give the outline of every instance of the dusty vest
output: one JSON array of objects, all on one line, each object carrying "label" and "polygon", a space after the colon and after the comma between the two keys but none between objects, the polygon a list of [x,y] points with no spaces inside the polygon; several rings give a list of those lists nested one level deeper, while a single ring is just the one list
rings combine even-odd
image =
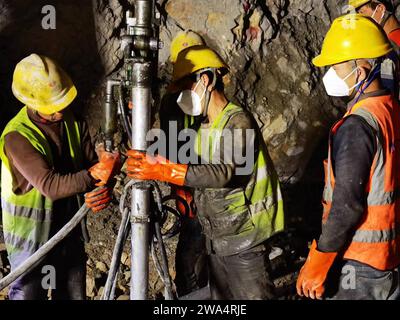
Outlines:
[{"label": "dusty vest", "polygon": [[[236,254],[255,246],[261,243],[276,233],[284,229],[284,213],[279,181],[271,163],[267,161],[268,157],[264,141],[258,141],[258,151],[249,181],[245,186],[238,188],[198,188],[194,190],[194,201],[198,209],[198,216],[205,233],[212,243],[212,248],[216,254],[223,256]],[[242,108],[230,103],[220,114],[211,127],[211,131],[218,134],[209,136],[208,147],[211,155],[216,146],[220,141],[219,135],[233,116],[245,112]],[[202,156],[201,150],[197,147],[197,155]]]},{"label": "dusty vest", "polygon": [[388,270],[392,269],[400,264],[400,199],[399,195],[400,175],[400,112],[398,104],[390,95],[377,97],[371,97],[357,103],[344,117],[332,127],[329,142],[329,153],[328,158],[325,162],[325,187],[323,197],[324,212],[323,223],[327,220],[330,211],[335,184],[335,179],[332,168],[331,155],[332,136],[342,124],[345,118],[353,114],[363,117],[375,132],[377,149],[370,172],[370,176],[366,189],[367,201],[363,219],[357,227],[351,242],[344,252],[344,259],[355,260],[369,265],[380,270]]},{"label": "dusty vest", "polygon": [[[0,138],[0,156],[2,161],[1,182],[1,200],[3,220],[4,236],[9,259],[13,268],[15,268],[35,252],[49,239],[53,213],[52,211],[53,205],[51,200],[43,195],[35,187],[25,194],[19,195],[13,193],[13,177],[7,157],[4,151],[4,137],[9,133],[15,131],[24,136],[32,145],[36,149],[40,152],[51,166],[53,162],[51,150],[47,140],[39,128],[32,123],[28,116],[26,106],[7,124]],[[70,113],[66,112],[64,115],[64,123],[68,137],[70,153],[76,168],[81,168],[82,156],[80,141],[80,132],[78,124]]]}]

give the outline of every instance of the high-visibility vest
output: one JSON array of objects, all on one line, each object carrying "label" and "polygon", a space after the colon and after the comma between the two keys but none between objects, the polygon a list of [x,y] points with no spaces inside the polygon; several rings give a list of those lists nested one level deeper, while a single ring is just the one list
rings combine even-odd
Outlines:
[{"label": "high-visibility vest", "polygon": [[[1,197],[3,228],[6,247],[8,255],[12,268],[15,268],[35,252],[49,239],[53,216],[53,204],[50,199],[41,194],[39,190],[33,187],[30,191],[22,195],[18,195],[13,192],[13,176],[8,159],[5,153],[4,148],[5,137],[8,133],[16,131],[27,139],[37,151],[41,153],[51,167],[53,164],[53,158],[49,143],[46,138],[40,130],[29,118],[27,112],[27,107],[24,107],[6,126],[0,138],[0,156],[2,161],[1,182]],[[70,152],[75,168],[81,169],[82,159],[80,132],[78,123],[69,112],[64,112],[64,123],[68,139]]]},{"label": "high-visibility vest", "polygon": [[[239,188],[206,188],[202,190],[195,189],[194,200],[196,204],[196,192],[200,192],[206,198],[210,199],[210,206],[213,212],[203,212],[199,209],[198,216],[205,233],[212,241],[213,248],[218,255],[229,255],[238,253],[260,244],[276,233],[284,230],[284,215],[283,202],[278,177],[268,157],[265,143],[258,134],[258,154],[256,155],[250,178],[247,184]],[[219,115],[207,132],[209,153],[211,162],[213,153],[219,144],[222,133],[230,119],[237,114],[245,112],[242,108],[230,102]],[[202,131],[200,128],[195,146],[197,154],[202,157],[201,147]]]},{"label": "high-visibility vest", "polygon": [[351,115],[359,115],[371,126],[375,133],[377,147],[365,192],[367,201],[363,217],[356,229],[350,243],[344,250],[344,259],[355,260],[381,270],[391,270],[400,264],[400,181],[400,112],[397,100],[390,95],[376,97],[370,97],[359,102],[339,121],[331,128],[328,159],[324,161],[325,171],[325,186],[323,196],[324,213],[323,218],[323,225],[327,221],[330,212],[335,184],[335,179],[332,164],[331,152],[332,138],[347,117]]}]

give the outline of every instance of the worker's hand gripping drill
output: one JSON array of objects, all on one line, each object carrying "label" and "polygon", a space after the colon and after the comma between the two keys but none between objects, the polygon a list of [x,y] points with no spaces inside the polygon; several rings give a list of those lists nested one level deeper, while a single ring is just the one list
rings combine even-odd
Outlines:
[{"label": "worker's hand gripping drill", "polygon": [[85,202],[88,207],[92,209],[93,212],[97,212],[107,207],[111,201],[112,197],[112,188],[108,185],[110,181],[120,170],[122,165],[119,152],[109,152],[103,151],[100,155],[98,163],[90,168],[89,171],[91,175],[97,182],[96,184],[97,188],[91,192],[85,194]]},{"label": "worker's hand gripping drill", "polygon": [[312,299],[322,299],[323,295],[325,291],[325,283],[328,273],[334,262],[337,255],[337,252],[329,252],[327,253],[319,251],[317,247],[317,242],[314,240],[305,264],[304,265],[301,270],[297,282],[297,293],[301,296],[305,296]]},{"label": "worker's hand gripping drill", "polygon": [[119,152],[110,152],[104,151],[100,153],[99,162],[90,168],[89,171],[92,177],[97,181],[96,186],[102,186],[106,185],[113,176],[118,173],[122,166]]},{"label": "worker's hand gripping drill", "polygon": [[173,163],[159,155],[155,156],[152,156],[141,151],[133,150],[129,150],[127,153],[128,158],[127,163],[127,175],[131,178],[141,180],[156,180],[166,182],[180,186],[183,186],[188,167],[188,165],[185,165]]}]

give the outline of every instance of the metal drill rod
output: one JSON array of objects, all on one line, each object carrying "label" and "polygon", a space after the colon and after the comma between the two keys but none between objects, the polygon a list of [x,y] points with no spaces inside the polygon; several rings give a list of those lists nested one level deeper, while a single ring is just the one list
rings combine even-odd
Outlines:
[{"label": "metal drill rod", "polygon": [[[132,234],[131,240],[132,250],[132,263],[131,292],[130,296],[132,300],[143,300],[147,299],[148,288],[149,234],[150,210],[150,191],[148,187],[134,188],[132,192],[132,208],[131,212]],[[132,81],[132,100],[133,104],[132,115],[132,148],[136,150],[146,150],[148,145],[146,138],[147,134],[150,129],[151,109],[151,76],[151,62],[138,62],[133,64]]]},{"label": "metal drill rod", "polygon": [[[151,93],[154,56],[153,51],[159,49],[159,41],[153,37],[158,35],[153,24],[155,20],[155,4],[154,0],[135,0],[135,16],[131,17],[130,13],[127,14],[127,36],[123,37],[121,43],[124,53],[127,65],[127,81],[131,87],[132,115],[132,149],[145,151],[149,145],[146,138],[150,129],[151,115],[151,104],[152,98]],[[148,291],[150,228],[150,188],[147,186],[137,186],[132,189],[130,223],[131,221],[131,245],[132,249],[131,260],[132,269],[130,298],[133,300],[143,300],[147,299]],[[156,41],[157,45],[153,45]]]}]

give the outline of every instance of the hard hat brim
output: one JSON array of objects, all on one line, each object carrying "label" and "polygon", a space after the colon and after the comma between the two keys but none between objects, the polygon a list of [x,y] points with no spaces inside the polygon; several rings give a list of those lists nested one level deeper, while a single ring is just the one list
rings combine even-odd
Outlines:
[{"label": "hard hat brim", "polygon": [[349,5],[351,7],[352,7],[357,10],[359,8],[365,5],[370,2],[372,1],[370,0],[364,0],[362,1],[353,2],[353,4],[350,0]]},{"label": "hard hat brim", "polygon": [[66,108],[73,102],[77,95],[77,89],[73,84],[67,91],[64,96],[51,104],[47,104],[33,103],[24,98],[24,96],[20,94],[15,90],[14,86],[12,86],[12,90],[16,98],[21,102],[28,107],[38,111],[39,112],[47,115],[55,113],[60,111]]},{"label": "hard hat brim", "polygon": [[378,48],[377,47],[376,53],[371,53],[367,56],[365,56],[361,54],[359,56],[355,56],[350,59],[349,60],[349,55],[343,55],[342,57],[338,56],[325,56],[322,54],[319,55],[312,60],[312,62],[315,66],[320,67],[330,66],[348,61],[362,59],[374,59],[385,56],[386,55],[393,51],[393,48],[388,48],[385,50],[385,54],[382,55],[382,49]]}]

